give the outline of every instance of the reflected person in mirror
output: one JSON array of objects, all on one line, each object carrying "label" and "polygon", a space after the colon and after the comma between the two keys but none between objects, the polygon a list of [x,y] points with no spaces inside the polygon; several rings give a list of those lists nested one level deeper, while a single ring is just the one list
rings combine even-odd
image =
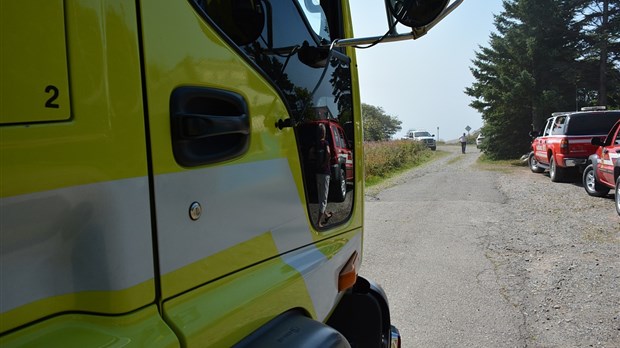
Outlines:
[{"label": "reflected person in mirror", "polygon": [[330,151],[329,143],[326,137],[326,129],[324,124],[320,123],[317,128],[317,142],[314,148],[316,159],[316,177],[319,208],[319,212],[317,220],[317,225],[320,227],[324,227],[332,216],[332,212],[326,212],[330,181],[330,165],[329,167]]}]

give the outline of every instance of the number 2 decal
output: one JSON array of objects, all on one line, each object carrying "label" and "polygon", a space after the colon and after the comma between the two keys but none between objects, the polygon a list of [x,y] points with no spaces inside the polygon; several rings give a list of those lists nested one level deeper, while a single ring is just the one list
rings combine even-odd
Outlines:
[{"label": "number 2 decal", "polygon": [[59,105],[55,102],[58,97],[59,93],[59,89],[55,86],[51,85],[49,85],[45,88],[45,92],[49,94],[50,92],[51,94],[50,98],[46,101],[45,106],[47,108],[59,108]]}]

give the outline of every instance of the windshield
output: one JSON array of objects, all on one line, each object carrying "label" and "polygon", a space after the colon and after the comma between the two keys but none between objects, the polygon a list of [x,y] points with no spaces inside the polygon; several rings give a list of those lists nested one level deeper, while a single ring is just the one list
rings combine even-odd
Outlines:
[{"label": "windshield", "polygon": [[430,133],[428,132],[415,132],[414,135],[416,137],[431,137]]},{"label": "windshield", "polygon": [[297,0],[307,19],[309,24],[314,32],[323,40],[329,41],[329,29],[326,17],[324,13],[318,0]]}]

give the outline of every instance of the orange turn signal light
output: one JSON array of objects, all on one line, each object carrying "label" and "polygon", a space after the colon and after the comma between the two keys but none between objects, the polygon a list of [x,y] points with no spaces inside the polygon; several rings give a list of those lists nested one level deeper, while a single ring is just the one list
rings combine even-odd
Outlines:
[{"label": "orange turn signal light", "polygon": [[341,292],[346,290],[352,287],[356,283],[357,277],[357,272],[355,264],[357,260],[358,254],[356,250],[354,252],[346,263],[341,270],[339,274],[338,283],[338,291]]}]

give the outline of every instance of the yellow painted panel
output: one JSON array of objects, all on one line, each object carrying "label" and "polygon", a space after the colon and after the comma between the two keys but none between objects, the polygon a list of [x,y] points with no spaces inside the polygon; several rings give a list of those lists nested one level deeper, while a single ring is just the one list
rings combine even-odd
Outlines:
[{"label": "yellow painted panel", "polygon": [[62,0],[48,0],[44,1],[1,1],[0,6],[0,77],[0,124],[65,120],[70,118],[71,114],[69,83],[67,65],[67,49],[65,39],[64,5]]},{"label": "yellow painted panel", "polygon": [[83,311],[107,313],[120,313],[127,312],[144,305],[153,302],[155,294],[154,282],[151,280],[128,289],[117,291],[81,292],[46,298],[14,309],[5,313],[0,316],[0,332],[4,332],[46,316],[53,315],[54,313],[72,311]]},{"label": "yellow painted panel", "polygon": [[277,258],[227,277],[165,303],[164,310],[168,319],[175,327],[183,343],[189,347],[207,346],[220,347],[229,347],[277,315],[293,308],[299,309],[314,317],[314,308],[303,278],[292,268]]},{"label": "yellow painted panel", "polygon": [[0,345],[4,348],[18,347],[22,348],[57,347],[61,348],[104,347],[123,347],[127,346],[138,347],[179,347],[180,345],[173,331],[168,327],[160,316],[155,306],[151,306],[144,309],[122,316],[109,316],[105,317],[82,314],[71,314],[59,316],[36,324],[0,338]]},{"label": "yellow painted panel", "polygon": [[238,244],[231,248],[184,267],[181,269],[165,275],[161,277],[162,293],[162,297],[167,298],[195,286],[197,279],[210,280],[216,279],[246,266],[259,260],[278,254],[278,250],[269,232],[252,239]]},{"label": "yellow painted panel", "polygon": [[[4,125],[0,127],[0,198],[66,187],[147,175],[145,132],[137,22],[134,3],[120,0],[110,0],[99,2],[84,0],[72,0],[65,3],[68,53],[70,66],[71,104],[72,116],[69,121],[48,123]],[[4,8],[39,6],[46,10],[54,3],[62,8],[62,1],[2,1],[3,31],[2,38],[19,41],[28,36],[30,31],[11,29],[5,30],[4,16],[10,16]],[[52,11],[43,15],[49,23],[65,23],[63,12]],[[35,31],[55,29],[33,24]],[[39,117],[35,111],[28,111],[27,119]],[[37,70],[36,64],[29,64],[26,59],[27,68]],[[23,99],[20,104],[39,104]],[[44,54],[36,59],[45,60]],[[6,80],[3,71],[2,84]]]},{"label": "yellow painted panel", "polygon": [[[314,303],[310,294],[312,286],[325,296],[315,299],[323,303],[336,303],[337,299],[328,297],[329,291],[323,291],[323,287],[336,286],[335,279],[325,281],[320,284],[307,282],[299,272],[285,262],[283,258],[277,257],[225,277],[165,302],[164,307],[165,316],[174,327],[182,342],[189,347],[200,346],[227,347],[231,346],[275,317],[289,310],[299,310],[311,318],[318,319]],[[316,247],[316,251],[330,260],[343,251],[347,245],[358,233],[351,232],[318,243],[299,252],[310,251]],[[320,273],[336,275],[338,265],[324,262],[306,255],[307,264],[303,266],[307,274]]]}]

